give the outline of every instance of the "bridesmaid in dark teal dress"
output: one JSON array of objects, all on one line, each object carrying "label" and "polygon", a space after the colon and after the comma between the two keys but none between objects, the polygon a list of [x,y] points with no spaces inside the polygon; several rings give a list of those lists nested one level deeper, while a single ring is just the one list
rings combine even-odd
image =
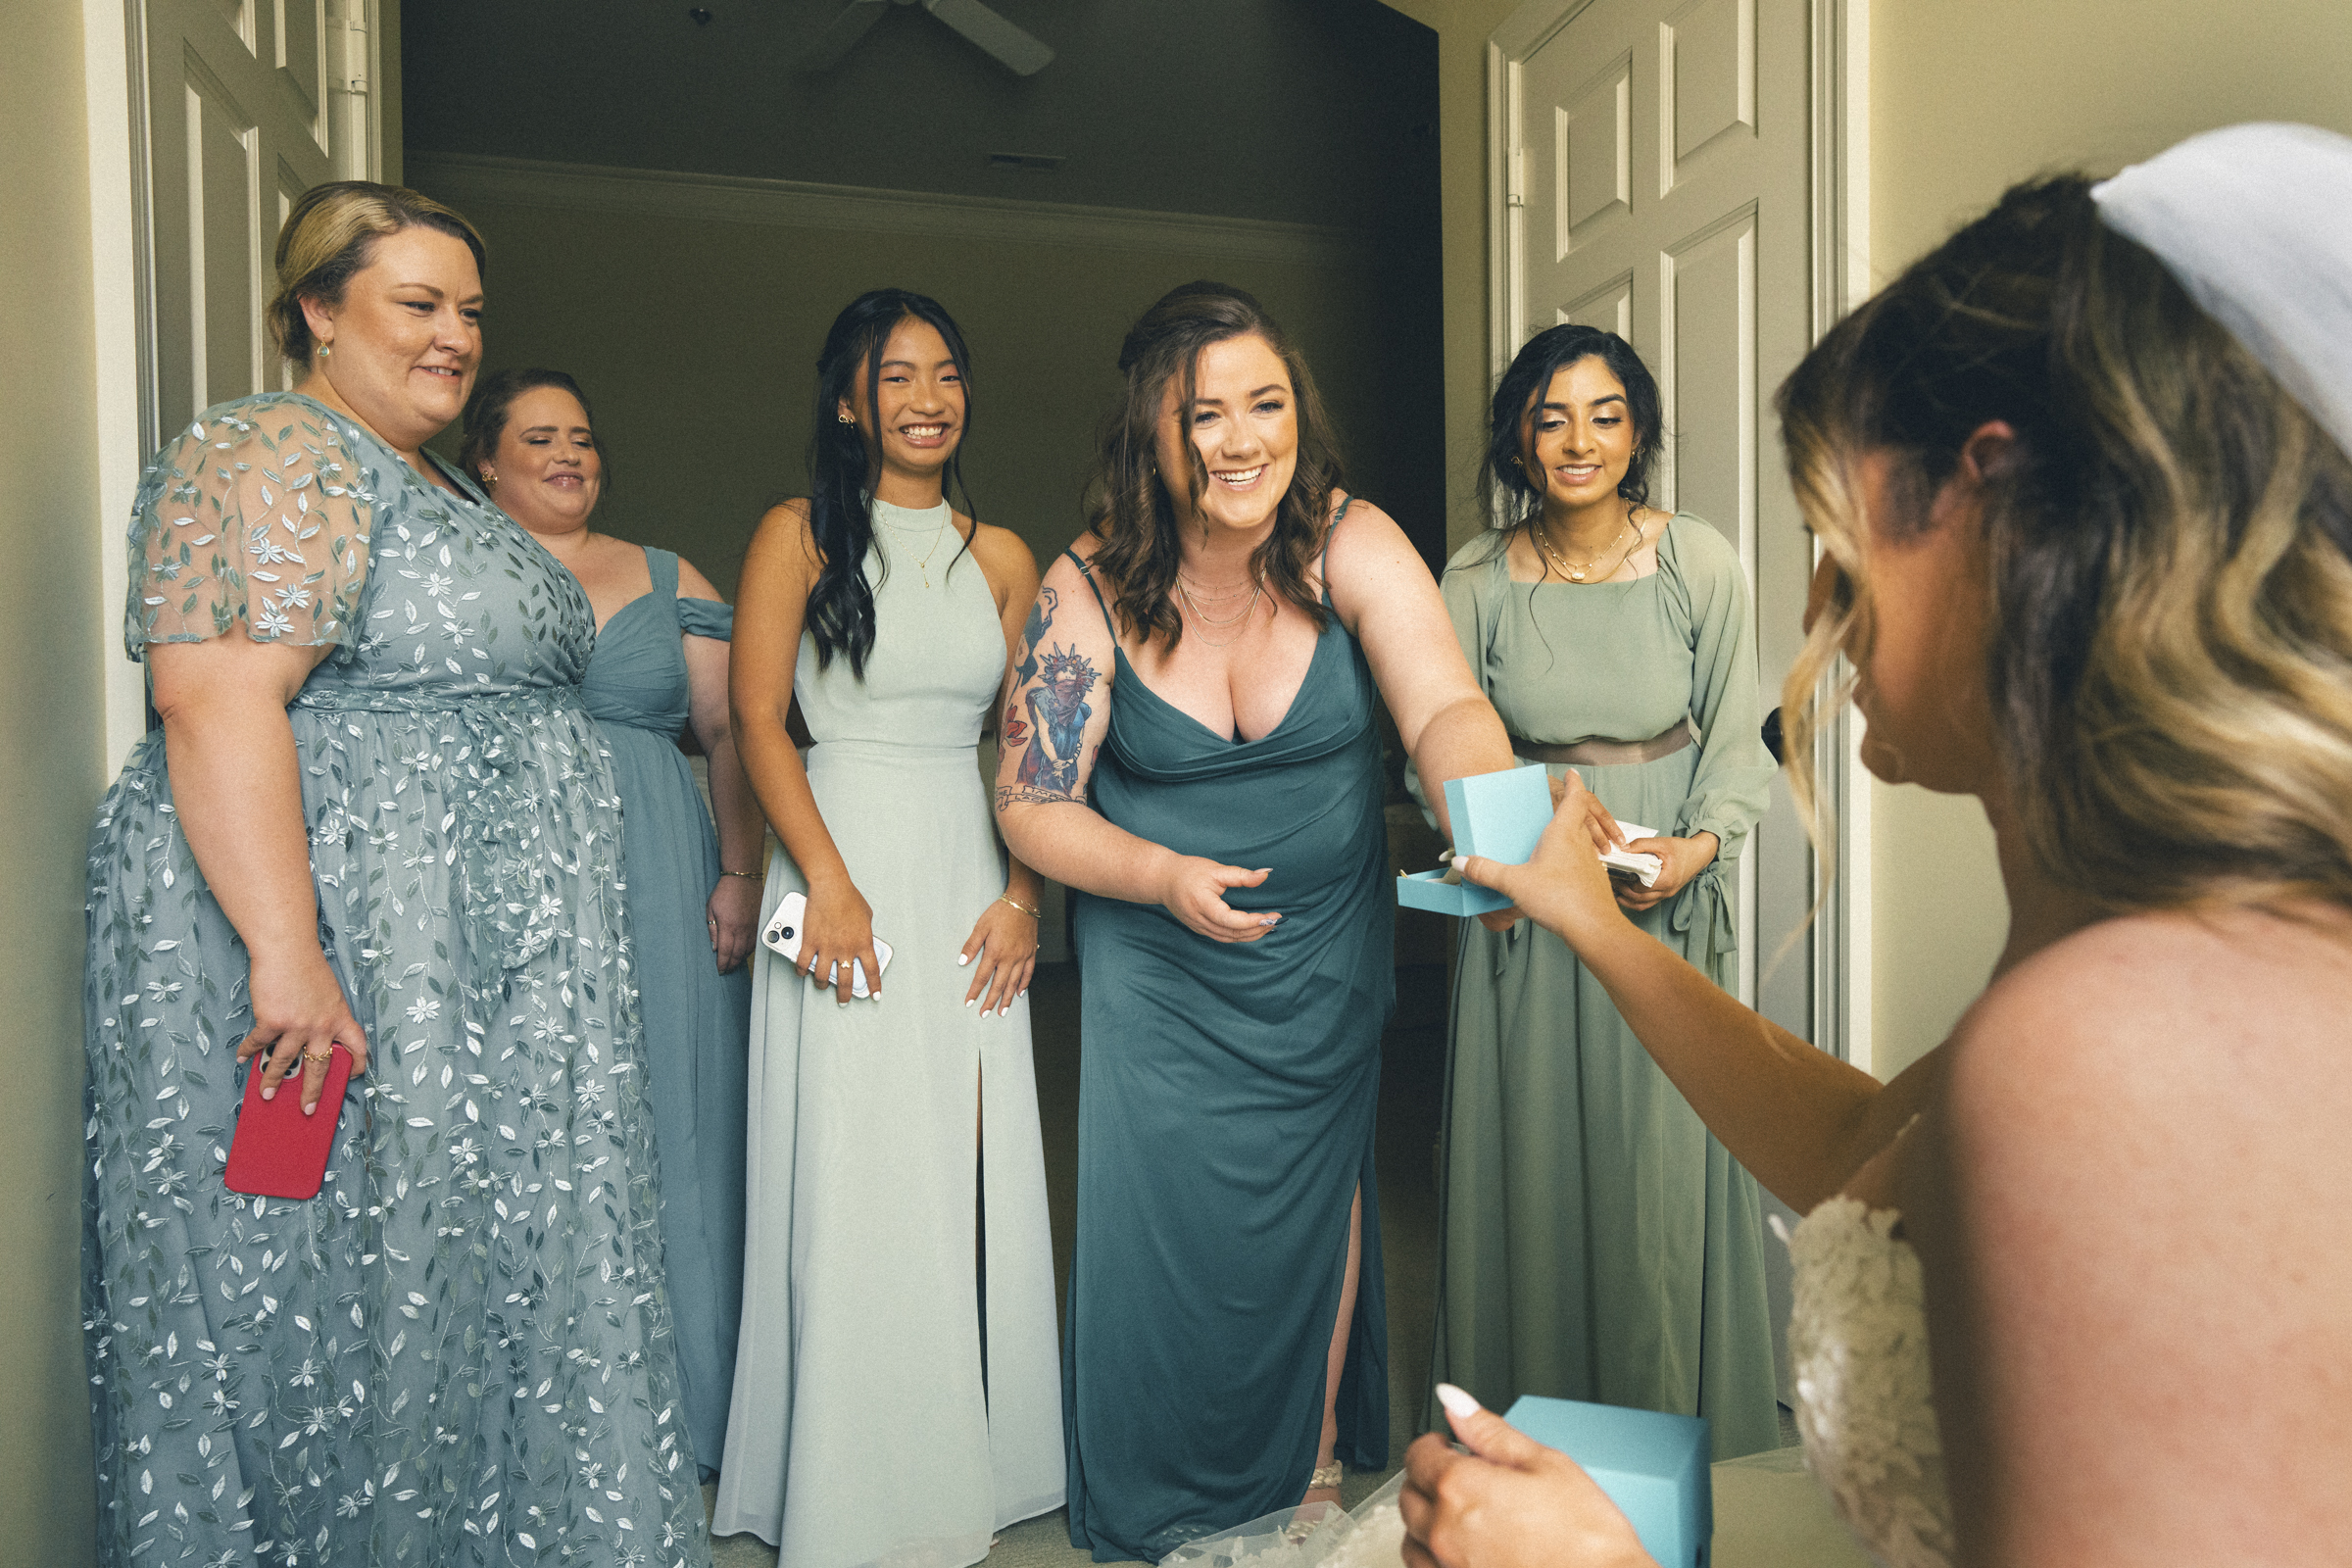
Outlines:
[{"label": "bridesmaid in dark teal dress", "polygon": [[[582,695],[610,754],[622,811],[622,859],[632,945],[629,972],[638,990],[661,1196],[660,1224],[687,1426],[705,1479],[720,1468],[736,1354],[743,1276],[750,953],[760,894],[764,828],[732,744],[725,695],[732,612],[699,571],[672,553],[591,531],[587,524],[610,475],[584,397],[568,375],[529,368],[486,376],[466,412],[466,463],[497,502],[581,581],[599,624]],[[716,830],[677,742],[691,729],[707,756]]]},{"label": "bridesmaid in dark teal dress", "polygon": [[1148,1558],[1300,1501],[1337,1501],[1342,1465],[1386,1466],[1389,1411],[1373,1147],[1381,1032],[1393,1004],[1392,918],[1375,707],[1385,699],[1420,767],[1441,779],[1511,765],[1506,737],[1459,656],[1433,580],[1393,520],[1339,491],[1339,466],[1306,368],[1254,299],[1219,285],[1191,284],[1158,302],[1128,336],[1126,416],[1111,425],[1094,481],[1095,525],[1048,574],[1028,625],[1004,717],[997,805],[1007,842],[1023,859],[1076,889],[1083,1039],[1077,1223],[1063,1349],[1070,1539],[1100,1559]]}]

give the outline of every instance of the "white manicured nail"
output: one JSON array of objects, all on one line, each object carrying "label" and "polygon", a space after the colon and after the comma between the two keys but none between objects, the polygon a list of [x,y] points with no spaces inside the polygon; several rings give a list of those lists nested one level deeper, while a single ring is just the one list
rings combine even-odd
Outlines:
[{"label": "white manicured nail", "polygon": [[1479,1412],[1482,1407],[1476,1399],[1465,1391],[1451,1384],[1442,1383],[1437,1385],[1435,1391],[1441,1403],[1450,1416],[1457,1418],[1466,1418]]},{"label": "white manicured nail", "polygon": [[970,958],[968,955],[959,955],[957,958],[957,964],[959,967],[968,965]]}]

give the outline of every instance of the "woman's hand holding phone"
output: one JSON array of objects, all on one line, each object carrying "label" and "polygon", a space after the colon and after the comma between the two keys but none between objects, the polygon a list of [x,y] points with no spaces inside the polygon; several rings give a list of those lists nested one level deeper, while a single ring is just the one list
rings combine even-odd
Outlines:
[{"label": "woman's hand holding phone", "polygon": [[364,1073],[368,1062],[367,1037],[322,951],[313,946],[307,954],[290,956],[259,952],[252,955],[248,991],[255,1017],[254,1027],[236,1048],[239,1064],[264,1055],[261,1098],[272,1101],[283,1081],[300,1067],[299,1088],[304,1114],[315,1114],[325,1083],[330,1048],[340,1044],[352,1055],[351,1074]]},{"label": "woman's hand holding phone", "polygon": [[999,897],[982,911],[960,953],[958,963],[975,967],[965,1001],[967,1006],[979,999],[984,1016],[1007,1012],[1013,1000],[1026,992],[1032,980],[1039,942],[1039,919]]},{"label": "woman's hand holding phone", "polygon": [[880,1001],[882,969],[875,950],[870,906],[853,884],[846,880],[811,886],[808,892],[797,966],[819,985],[832,985],[840,1004],[847,1006],[852,999],[856,965],[867,976],[872,1001]]}]

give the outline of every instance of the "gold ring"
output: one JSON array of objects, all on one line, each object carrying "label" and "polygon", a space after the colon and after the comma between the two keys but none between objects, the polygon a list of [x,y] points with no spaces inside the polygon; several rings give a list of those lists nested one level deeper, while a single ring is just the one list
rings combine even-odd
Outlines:
[{"label": "gold ring", "polygon": [[315,1052],[306,1049],[301,1053],[302,1058],[307,1061],[322,1064],[331,1061],[331,1049]]}]

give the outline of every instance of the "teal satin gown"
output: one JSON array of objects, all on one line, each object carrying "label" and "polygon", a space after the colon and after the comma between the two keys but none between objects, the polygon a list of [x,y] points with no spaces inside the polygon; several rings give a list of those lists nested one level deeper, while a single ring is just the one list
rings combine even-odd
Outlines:
[{"label": "teal satin gown", "polygon": [[651,591],[616,611],[599,631],[581,694],[609,748],[622,811],[624,879],[645,1040],[646,1085],[662,1191],[660,1218],[687,1426],[700,1466],[709,1474],[720,1466],[733,1375],[742,1287],[750,969],[718,973],[707,927],[708,901],[721,869],[713,824],[676,742],[689,717],[688,677],[681,636],[731,638],[732,610],[716,601],[678,598],[678,557],[647,547]]},{"label": "teal satin gown", "polygon": [[1373,1152],[1381,1033],[1394,1005],[1393,895],[1389,887],[1375,685],[1359,646],[1333,615],[1285,719],[1254,743],[1219,735],[1154,695],[1119,653],[1107,735],[1090,784],[1092,806],[1116,826],[1181,853],[1273,872],[1262,885],[1229,893],[1234,908],[1280,911],[1285,919],[1254,944],[1221,945],[1187,930],[1162,907],[1077,894],[1075,924],[1083,990],[1078,1210],[1063,1350],[1070,1539],[1100,1559],[1150,1558],[1299,1500],[1319,1445],[1327,1355],[1343,1287],[1351,1198],[1362,1189],[1360,1284],[1338,1402],[1339,1457],[1362,1469],[1387,1463],[1387,1342]]}]

